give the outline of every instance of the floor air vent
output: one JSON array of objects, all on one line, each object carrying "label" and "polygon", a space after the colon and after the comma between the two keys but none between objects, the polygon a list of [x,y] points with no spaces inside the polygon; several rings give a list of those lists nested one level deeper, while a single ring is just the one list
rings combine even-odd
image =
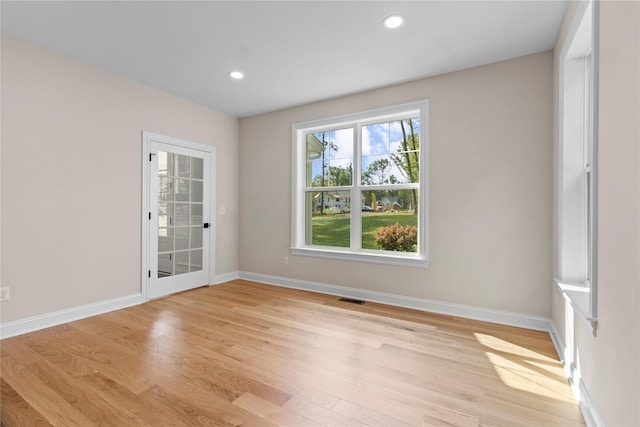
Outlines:
[{"label": "floor air vent", "polygon": [[365,303],[365,301],[361,300],[354,299],[348,298],[340,298],[339,301],[348,303],[361,305]]}]

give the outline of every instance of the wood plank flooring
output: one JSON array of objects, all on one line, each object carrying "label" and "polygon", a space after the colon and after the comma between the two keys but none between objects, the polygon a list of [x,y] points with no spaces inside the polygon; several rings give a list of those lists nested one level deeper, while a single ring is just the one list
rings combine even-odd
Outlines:
[{"label": "wood plank flooring", "polygon": [[548,335],[544,333],[370,303],[358,305],[338,301],[336,297],[237,280],[224,284],[185,292],[144,304],[1,341],[1,426],[291,426],[295,427],[318,426],[581,426],[585,425]]}]

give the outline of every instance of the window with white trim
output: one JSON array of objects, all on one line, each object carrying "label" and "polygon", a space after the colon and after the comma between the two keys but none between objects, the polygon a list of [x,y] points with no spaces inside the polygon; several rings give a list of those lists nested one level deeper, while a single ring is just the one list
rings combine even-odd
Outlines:
[{"label": "window with white trim", "polygon": [[557,209],[558,239],[556,283],[576,311],[589,322],[595,335],[597,323],[595,270],[596,266],[597,162],[597,101],[598,90],[597,71],[597,2],[588,1],[580,4],[564,45],[559,56],[559,85],[558,168]]},{"label": "window with white trim", "polygon": [[292,254],[407,265],[426,266],[427,262],[427,132],[427,100],[384,109],[293,125],[293,173]]}]

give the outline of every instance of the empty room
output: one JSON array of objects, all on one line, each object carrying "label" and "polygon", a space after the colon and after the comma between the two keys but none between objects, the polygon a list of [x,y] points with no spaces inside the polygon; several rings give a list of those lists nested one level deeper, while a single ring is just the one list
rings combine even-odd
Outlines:
[{"label": "empty room", "polygon": [[640,1],[4,1],[0,2],[0,426],[389,426],[640,426]]}]

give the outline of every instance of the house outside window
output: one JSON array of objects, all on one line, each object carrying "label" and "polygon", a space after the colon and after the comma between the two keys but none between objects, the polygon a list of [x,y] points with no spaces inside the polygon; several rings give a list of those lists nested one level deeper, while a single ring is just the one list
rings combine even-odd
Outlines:
[{"label": "house outside window", "polygon": [[304,255],[427,267],[428,216],[427,169],[427,100],[379,110],[297,124],[293,125],[293,169],[292,254]]}]

